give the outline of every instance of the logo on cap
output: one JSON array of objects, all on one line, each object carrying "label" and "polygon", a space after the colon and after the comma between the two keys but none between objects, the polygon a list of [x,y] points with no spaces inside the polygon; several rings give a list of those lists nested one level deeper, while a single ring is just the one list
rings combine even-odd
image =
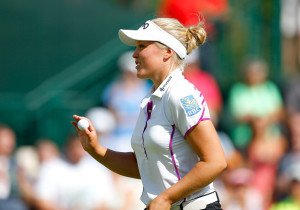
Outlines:
[{"label": "logo on cap", "polygon": [[149,25],[149,23],[145,22],[142,27],[144,28],[142,29],[146,29]]}]

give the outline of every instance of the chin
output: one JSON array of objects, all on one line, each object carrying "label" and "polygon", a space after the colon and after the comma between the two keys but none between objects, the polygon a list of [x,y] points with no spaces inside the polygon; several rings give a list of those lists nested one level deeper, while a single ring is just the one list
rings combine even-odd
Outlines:
[{"label": "chin", "polygon": [[149,79],[143,75],[137,74],[137,78],[142,79]]},{"label": "chin", "polygon": [[144,74],[140,71],[138,71],[137,74],[137,78],[142,79],[148,79],[147,75]]}]

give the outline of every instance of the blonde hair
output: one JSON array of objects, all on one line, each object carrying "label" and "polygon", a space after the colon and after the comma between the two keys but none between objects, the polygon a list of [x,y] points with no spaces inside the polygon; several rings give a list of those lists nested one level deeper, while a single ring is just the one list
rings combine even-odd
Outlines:
[{"label": "blonde hair", "polygon": [[206,32],[204,28],[203,22],[199,22],[198,25],[197,25],[186,27],[180,23],[177,19],[171,18],[157,18],[152,20],[154,23],[167,32],[173,36],[185,46],[188,55],[191,51],[204,43],[206,39]]}]

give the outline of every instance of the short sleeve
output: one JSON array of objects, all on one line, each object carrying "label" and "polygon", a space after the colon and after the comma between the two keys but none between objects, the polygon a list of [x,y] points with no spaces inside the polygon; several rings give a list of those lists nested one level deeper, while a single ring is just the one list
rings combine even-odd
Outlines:
[{"label": "short sleeve", "polygon": [[170,108],[171,118],[177,128],[183,136],[186,136],[196,125],[202,121],[210,119],[210,116],[206,101],[203,96],[199,91],[195,89],[188,88],[184,91],[174,91],[170,96],[170,102],[169,104]]}]

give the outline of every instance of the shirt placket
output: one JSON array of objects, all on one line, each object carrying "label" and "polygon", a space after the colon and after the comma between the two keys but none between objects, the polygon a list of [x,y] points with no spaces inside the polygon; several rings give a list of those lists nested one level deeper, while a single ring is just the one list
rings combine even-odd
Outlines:
[{"label": "shirt placket", "polygon": [[145,147],[145,141],[144,136],[145,130],[146,130],[148,125],[148,121],[150,120],[153,107],[153,101],[149,101],[147,104],[147,117],[143,131],[142,136],[142,144],[144,152],[145,155],[148,160],[148,156],[147,151]]}]

